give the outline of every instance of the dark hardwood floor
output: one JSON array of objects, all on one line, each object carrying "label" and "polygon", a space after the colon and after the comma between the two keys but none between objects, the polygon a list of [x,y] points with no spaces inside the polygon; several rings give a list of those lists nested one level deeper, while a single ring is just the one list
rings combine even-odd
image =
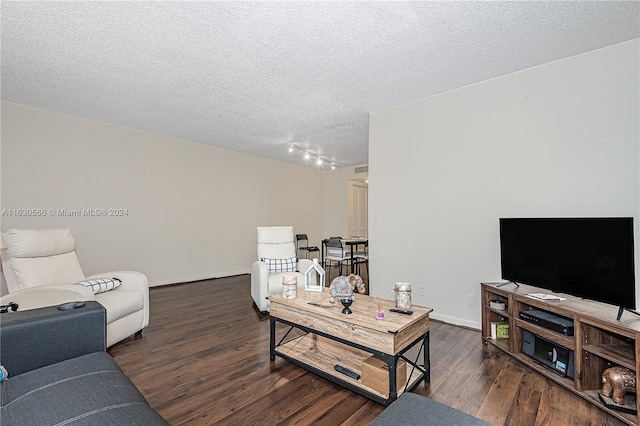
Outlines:
[{"label": "dark hardwood floor", "polygon": [[[141,337],[132,337],[110,348],[109,352],[151,404],[171,425],[204,425],[217,424],[240,425],[367,425],[385,408],[278,358],[272,363],[269,359],[269,317],[261,315],[254,306],[250,294],[250,276],[241,276],[152,288],[150,292],[150,324]],[[480,332],[433,321],[431,325],[431,384],[420,384],[414,392],[431,398],[497,425],[619,425],[623,423],[497,350],[482,344]]]}]

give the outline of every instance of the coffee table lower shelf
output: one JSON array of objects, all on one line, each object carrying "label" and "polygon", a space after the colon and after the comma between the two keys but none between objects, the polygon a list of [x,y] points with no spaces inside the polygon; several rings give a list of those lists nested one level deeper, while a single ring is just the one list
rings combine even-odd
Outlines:
[{"label": "coffee table lower shelf", "polygon": [[361,379],[356,380],[335,370],[334,366],[338,364],[362,375],[361,366],[363,361],[371,356],[372,352],[361,350],[312,333],[307,333],[274,347],[274,354],[279,356],[291,363],[305,369],[381,404],[387,406],[404,392],[414,389],[426,375],[410,361],[406,363],[406,375],[408,379],[406,386],[402,386],[394,395],[384,394],[363,384]]}]

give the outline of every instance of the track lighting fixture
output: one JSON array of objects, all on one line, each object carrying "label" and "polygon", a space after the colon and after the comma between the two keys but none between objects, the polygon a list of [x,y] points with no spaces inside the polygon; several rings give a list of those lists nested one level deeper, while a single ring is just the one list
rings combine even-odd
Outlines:
[{"label": "track lighting fixture", "polygon": [[325,160],[318,156],[313,155],[307,151],[304,150],[298,147],[294,144],[289,144],[288,151],[291,155],[296,151],[302,154],[304,159],[308,161],[315,158],[315,162],[318,167],[322,167],[325,165],[329,165],[332,171],[333,170],[337,169],[337,165],[335,163],[329,162]]}]

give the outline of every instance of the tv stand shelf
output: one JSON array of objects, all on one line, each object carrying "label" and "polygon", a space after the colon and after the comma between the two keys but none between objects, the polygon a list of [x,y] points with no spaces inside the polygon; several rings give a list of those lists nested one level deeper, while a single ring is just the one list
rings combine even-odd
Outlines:
[{"label": "tv stand shelf", "polygon": [[[482,337],[484,343],[493,345],[526,365],[629,425],[638,425],[638,416],[610,409],[601,402],[598,396],[602,383],[601,375],[604,370],[612,366],[617,365],[628,368],[637,373],[640,369],[640,317],[626,313],[617,321],[618,307],[603,303],[583,299],[569,295],[561,294],[567,300],[557,301],[543,301],[527,297],[527,293],[551,293],[547,290],[523,284],[518,285],[510,284],[499,287],[494,283],[482,283]],[[522,352],[523,334],[524,329],[528,331],[574,351],[574,378],[562,377],[541,365]],[[519,312],[528,310],[543,310],[570,319],[574,322],[574,336],[568,336],[520,319]],[[507,322],[509,326],[509,337],[505,339],[491,339],[491,322]],[[490,307],[491,300],[498,300],[506,303],[506,308],[501,310]],[[640,408],[639,400],[636,396],[636,409]]]}]

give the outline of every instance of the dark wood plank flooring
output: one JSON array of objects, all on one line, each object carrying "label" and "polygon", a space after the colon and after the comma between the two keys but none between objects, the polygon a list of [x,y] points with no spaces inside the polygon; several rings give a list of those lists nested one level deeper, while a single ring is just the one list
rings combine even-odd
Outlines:
[{"label": "dark wood plank flooring", "polygon": [[[218,424],[241,425],[367,425],[385,408],[278,358],[272,363],[269,359],[269,317],[261,315],[254,306],[250,294],[250,276],[238,276],[178,285],[152,288],[150,292],[150,324],[141,337],[132,337],[110,348],[109,352],[154,407],[171,425],[203,425]],[[431,384],[420,384],[414,392],[426,396],[497,425],[596,425],[617,426],[623,423],[497,350],[482,344],[480,332],[433,321],[431,331]]]}]

